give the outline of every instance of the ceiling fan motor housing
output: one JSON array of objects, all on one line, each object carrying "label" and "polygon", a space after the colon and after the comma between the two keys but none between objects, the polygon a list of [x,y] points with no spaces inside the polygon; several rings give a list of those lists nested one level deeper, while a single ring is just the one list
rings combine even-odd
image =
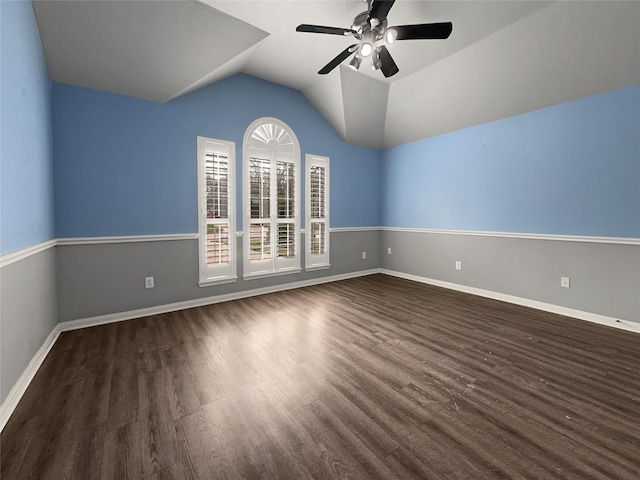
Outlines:
[{"label": "ceiling fan motor housing", "polygon": [[387,27],[387,19],[385,18],[382,22],[378,22],[377,19],[371,19],[374,20],[373,25],[369,23],[369,12],[362,12],[355,17],[352,24],[351,29],[357,32],[358,36],[355,37],[357,38],[362,35],[368,31],[374,32],[377,40],[383,37]]}]

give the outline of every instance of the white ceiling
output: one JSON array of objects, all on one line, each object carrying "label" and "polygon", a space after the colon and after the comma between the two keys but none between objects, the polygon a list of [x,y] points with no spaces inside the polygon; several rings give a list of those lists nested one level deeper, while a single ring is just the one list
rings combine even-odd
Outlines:
[{"label": "white ceiling", "polygon": [[399,41],[388,48],[401,71],[387,80],[364,60],[358,73],[342,65],[326,76],[317,75],[318,70],[354,41],[348,37],[294,32],[300,22],[349,28],[354,17],[367,8],[363,0],[159,1],[46,0],[32,2],[51,77],[56,81],[141,98],[162,103],[242,71],[301,91],[347,142],[379,149],[413,141],[622,87],[640,83],[640,2],[590,1],[543,2],[539,1],[421,1],[397,0],[388,17],[390,25],[452,21],[455,28],[448,40]]}]

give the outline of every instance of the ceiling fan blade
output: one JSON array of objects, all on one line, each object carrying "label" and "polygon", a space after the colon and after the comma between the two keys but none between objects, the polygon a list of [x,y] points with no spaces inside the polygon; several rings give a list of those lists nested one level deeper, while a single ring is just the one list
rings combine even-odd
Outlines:
[{"label": "ceiling fan blade", "polygon": [[387,16],[389,12],[395,1],[396,0],[374,0],[371,9],[369,13],[369,19],[375,18],[378,19],[379,23],[382,23]]},{"label": "ceiling fan blade", "polygon": [[321,69],[318,73],[324,75],[330,72],[352,54],[354,53],[357,48],[357,44],[353,44],[344,50],[337,56]]},{"label": "ceiling fan blade", "polygon": [[381,70],[385,77],[389,77],[394,75],[400,71],[390,54],[387,48],[383,45],[380,49],[379,54],[379,58],[381,62]]},{"label": "ceiling fan blade", "polygon": [[342,28],[323,26],[312,25],[306,24],[300,24],[296,29],[297,32],[320,33],[322,34],[345,35],[352,35],[356,33],[354,30]]},{"label": "ceiling fan blade", "polygon": [[427,39],[445,39],[449,37],[453,28],[452,22],[445,22],[441,23],[421,24],[390,27],[397,32],[395,40]]}]

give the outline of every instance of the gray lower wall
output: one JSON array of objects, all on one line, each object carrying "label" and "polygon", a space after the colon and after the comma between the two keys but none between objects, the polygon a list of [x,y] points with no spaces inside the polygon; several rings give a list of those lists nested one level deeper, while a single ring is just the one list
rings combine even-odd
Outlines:
[{"label": "gray lower wall", "polygon": [[[162,305],[283,284],[379,268],[379,231],[363,231],[331,232],[331,268],[288,275],[248,280],[242,280],[242,258],[239,259],[237,282],[207,287],[198,287],[198,240],[182,240],[58,246],[56,250],[58,265],[58,307],[59,321],[68,321]],[[145,276],[155,276],[155,289],[144,289]],[[242,253],[242,237],[239,237],[237,251]],[[367,260],[362,260],[362,251],[367,251]]]},{"label": "gray lower wall", "polygon": [[56,276],[56,257],[55,248],[50,248],[1,268],[0,277],[0,402],[4,402],[8,394],[42,345],[57,323]]},{"label": "gray lower wall", "polygon": [[[372,269],[379,267],[399,272],[477,288],[630,321],[640,322],[640,246],[632,245],[432,233],[370,230],[331,232],[331,269],[242,281],[242,258],[238,265],[239,280],[232,283],[202,288],[198,286],[198,240],[184,240],[57,246],[57,251],[58,321],[74,320],[191,300]],[[144,289],[144,276],[155,276],[155,289]],[[571,289],[560,288],[560,276],[570,276]],[[462,271],[456,271],[454,267],[456,259],[462,262]],[[238,252],[242,252],[242,236],[238,240]],[[361,251],[367,251],[367,260],[361,258]],[[386,254],[390,246],[393,254]]]},{"label": "gray lower wall", "polygon": [[[380,262],[382,268],[520,297],[629,321],[640,322],[640,246],[599,243],[448,234],[417,232],[382,231],[380,237]],[[560,276],[568,276],[571,280],[570,289],[560,288]],[[456,260],[462,261],[462,270],[455,271]],[[390,246],[392,254],[386,253]]]}]

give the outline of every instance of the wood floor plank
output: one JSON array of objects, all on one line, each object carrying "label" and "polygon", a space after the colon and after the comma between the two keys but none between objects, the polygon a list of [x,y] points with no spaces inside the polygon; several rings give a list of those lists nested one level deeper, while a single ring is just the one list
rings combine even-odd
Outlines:
[{"label": "wood floor plank", "polygon": [[263,439],[265,445],[278,461],[278,475],[282,478],[312,479],[312,474],[316,469],[318,459],[316,453],[313,449],[313,441],[303,430],[292,414],[285,409],[280,397],[282,385],[277,385],[273,382],[267,382],[253,387],[242,394],[242,402],[248,418],[259,435]]},{"label": "wood floor plank", "polygon": [[363,277],[62,333],[46,358],[0,436],[0,475],[2,479],[258,479],[518,479],[637,479],[640,466],[640,335],[502,302],[383,275]]},{"label": "wood floor plank", "polygon": [[201,404],[197,395],[195,384],[196,380],[188,366],[181,346],[166,349],[161,353],[162,362],[168,372],[165,378],[165,382],[171,411],[174,421],[201,409]]},{"label": "wood floor plank", "polygon": [[332,478],[349,479],[379,479],[390,480],[398,478],[374,453],[367,449],[363,442],[341,422],[325,404],[318,400],[298,410],[299,411],[314,439],[319,450],[323,452],[322,458]]}]

